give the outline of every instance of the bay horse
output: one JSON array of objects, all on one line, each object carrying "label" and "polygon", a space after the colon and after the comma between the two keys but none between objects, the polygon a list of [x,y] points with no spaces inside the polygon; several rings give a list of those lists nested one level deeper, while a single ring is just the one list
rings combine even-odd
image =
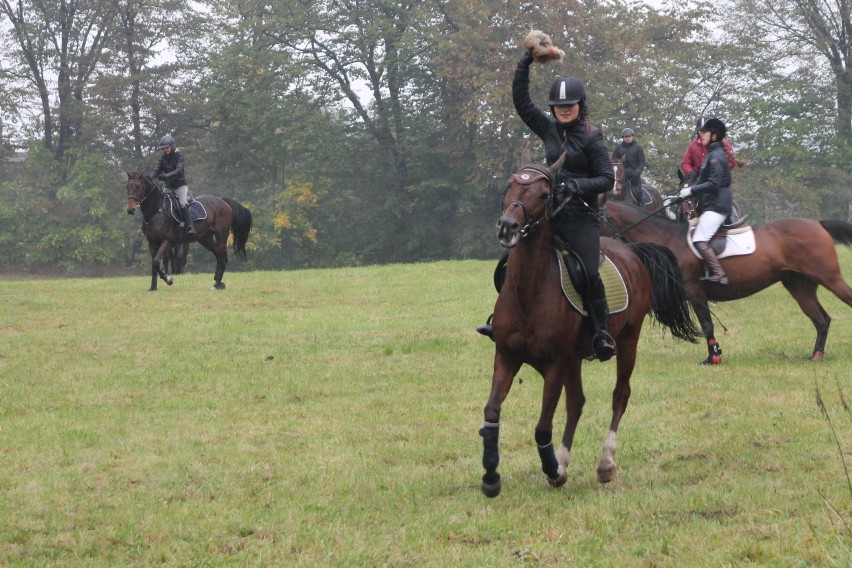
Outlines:
[{"label": "bay horse", "polygon": [[664,206],[664,201],[660,193],[650,185],[643,183],[641,188],[643,203],[638,203],[633,194],[625,185],[625,172],[623,158],[615,160],[611,160],[615,181],[612,189],[609,193],[609,199],[612,200],[626,202],[643,208],[649,211],[660,211]]},{"label": "bay horse", "polygon": [[[503,202],[503,212],[496,224],[497,238],[502,246],[509,249],[508,269],[495,306],[492,323],[496,351],[491,389],[484,411],[484,424],[479,433],[483,439],[483,474],[481,490],[487,497],[496,497],[500,492],[498,437],[501,407],[521,366],[526,363],[537,370],[544,379],[541,413],[535,431],[535,438],[547,482],[554,487],[564,486],[574,436],[584,403],[581,372],[583,360],[592,356],[592,326],[568,301],[560,286],[561,270],[551,241],[552,233],[549,221],[559,207],[555,182],[565,156],[546,168],[530,163],[528,144],[522,152],[521,169],[510,178]],[[694,342],[700,332],[691,319],[677,263],[670,251],[655,245],[628,246],[611,239],[601,239],[601,249],[617,267],[626,285],[629,302],[623,310],[609,317],[608,328],[617,345],[616,385],[613,394],[611,423],[597,471],[600,483],[610,482],[616,474],[615,460],[616,433],[630,397],[630,379],[635,365],[640,332],[646,315],[651,311],[658,322],[669,328],[674,337]],[[563,389],[566,397],[567,420],[558,453],[554,449],[551,438],[554,415]]]},{"label": "bay horse", "polygon": [[152,258],[150,291],[157,291],[157,276],[169,285],[174,284],[162,261],[172,246],[196,241],[212,252],[216,259],[213,289],[225,289],[225,284],[222,279],[228,261],[227,248],[229,233],[233,233],[233,252],[244,261],[246,257],[246,244],[252,225],[252,213],[234,199],[203,195],[195,199],[204,206],[207,218],[195,220],[196,235],[188,237],[172,216],[164,213],[165,195],[162,189],[146,174],[139,172],[128,172],[126,185],[127,203],[127,213],[133,215],[138,207],[142,214],[142,231],[147,240]]},{"label": "bay horse", "polygon": [[785,218],[754,228],[755,251],[749,255],[727,257],[720,260],[729,280],[728,286],[702,282],[704,263],[691,250],[686,239],[689,223],[656,216],[648,216],[646,212],[631,205],[609,201],[602,210],[603,219],[602,234],[617,235],[629,242],[648,242],[663,245],[674,252],[686,282],[688,296],[701,325],[708,349],[708,355],[703,364],[720,364],[722,359],[721,347],[715,337],[711,311],[707,302],[736,300],[750,296],[779,281],[793,297],[802,311],[814,324],[817,334],[810,360],[818,360],[823,358],[831,318],[819,301],[816,288],[821,284],[852,308],[852,290],[842,276],[834,243],[852,245],[852,224],[840,221],[820,221],[798,218]]}]

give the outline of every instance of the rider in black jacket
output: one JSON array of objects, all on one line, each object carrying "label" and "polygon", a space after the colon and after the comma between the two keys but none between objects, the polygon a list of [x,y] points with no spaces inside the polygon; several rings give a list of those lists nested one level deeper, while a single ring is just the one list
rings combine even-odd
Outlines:
[{"label": "rider in black jacket", "polygon": [[[597,358],[603,362],[615,355],[615,343],[605,328],[608,310],[604,287],[598,272],[600,248],[599,218],[597,214],[597,195],[613,188],[614,176],[608,152],[600,130],[588,120],[588,107],[582,82],[571,76],[556,76],[551,85],[549,96],[550,115],[533,103],[529,93],[529,67],[534,58],[528,50],[520,60],[514,74],[513,85],[513,100],[516,111],[522,120],[543,141],[547,165],[551,165],[565,152],[566,159],[559,173],[559,182],[563,183],[571,196],[567,204],[550,222],[554,234],[578,254],[584,265],[590,285],[584,301],[594,327],[593,347]],[[490,325],[477,327],[479,332],[491,336]]]},{"label": "rider in black jacket", "polygon": [[680,198],[686,198],[694,195],[699,197],[698,211],[699,220],[692,238],[694,245],[704,259],[710,273],[704,280],[722,285],[728,284],[728,279],[709,243],[725,219],[731,214],[733,201],[731,185],[732,179],[727,153],[723,145],[727,130],[725,124],[717,118],[710,118],[697,130],[703,145],[708,148],[708,152],[699,168],[695,185],[683,188],[680,192]]},{"label": "rider in black jacket", "polygon": [[188,188],[185,173],[185,161],[183,155],[176,146],[174,138],[169,134],[161,138],[159,147],[163,152],[151,174],[153,178],[161,179],[164,183],[166,190],[172,192],[178,199],[180,210],[185,222],[187,235],[195,235],[195,231],[188,208]]},{"label": "rider in black jacket", "polygon": [[644,152],[642,148],[635,140],[635,134],[632,128],[624,128],[621,134],[622,138],[622,142],[618,144],[612,155],[612,160],[618,160],[623,158],[624,174],[624,185],[631,193],[635,201],[639,206],[643,206],[641,174],[646,166],[646,162]]}]

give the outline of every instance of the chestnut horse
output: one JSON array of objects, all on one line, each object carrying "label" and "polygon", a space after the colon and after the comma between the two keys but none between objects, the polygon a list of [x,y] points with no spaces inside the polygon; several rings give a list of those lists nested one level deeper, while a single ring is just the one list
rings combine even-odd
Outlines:
[{"label": "chestnut horse", "polygon": [[811,358],[816,361],[823,357],[831,318],[817,299],[817,288],[821,284],[852,308],[852,290],[841,274],[835,243],[852,245],[852,225],[841,221],[820,221],[798,218],[787,218],[754,227],[755,252],[742,256],[731,256],[720,261],[729,279],[728,286],[702,282],[704,263],[692,252],[687,241],[688,222],[671,220],[658,216],[650,216],[644,211],[633,206],[610,201],[602,211],[604,222],[600,232],[610,236],[618,235],[628,242],[648,242],[662,245],[674,251],[686,282],[691,304],[701,324],[708,348],[708,355],[703,364],[717,364],[721,362],[721,348],[715,337],[711,311],[707,301],[732,301],[750,296],[780,281],[816,328],[817,335]]},{"label": "chestnut horse", "polygon": [[213,253],[216,258],[213,289],[225,289],[222,279],[228,261],[227,248],[229,233],[233,233],[233,250],[238,257],[244,260],[246,255],[246,244],[252,225],[252,216],[249,210],[233,199],[205,195],[197,198],[206,211],[206,218],[195,220],[196,236],[187,237],[184,231],[172,217],[163,211],[166,198],[162,190],[147,174],[137,173],[127,173],[128,179],[126,185],[128,214],[134,214],[138,207],[142,213],[142,231],[148,242],[152,258],[150,291],[157,291],[157,275],[169,285],[173,285],[173,280],[165,267],[163,260],[173,245],[197,241]]},{"label": "chestnut horse", "polygon": [[[481,489],[486,496],[495,498],[500,492],[498,438],[501,407],[521,366],[526,363],[536,369],[544,379],[542,407],[535,434],[543,470],[551,486],[558,487],[568,481],[566,473],[575,432],[584,403],[581,375],[582,361],[592,355],[592,326],[567,300],[560,286],[560,267],[552,246],[549,220],[559,207],[557,200],[573,198],[556,194],[554,181],[565,157],[546,169],[530,163],[528,145],[523,151],[520,171],[511,177],[503,202],[503,212],[497,223],[497,237],[501,245],[509,249],[507,273],[494,309],[493,333],[496,349],[491,390],[484,411],[484,427],[479,431],[483,439],[483,474]],[[604,484],[615,477],[616,433],[630,397],[629,381],[635,366],[640,330],[649,311],[678,338],[693,341],[700,333],[691,318],[678,266],[670,251],[655,245],[628,246],[610,239],[602,239],[601,249],[616,265],[626,285],[629,301],[624,310],[609,316],[608,328],[617,344],[616,386],[613,394],[611,423],[597,471],[598,480]],[[554,415],[563,389],[566,396],[567,420],[557,454],[551,440]]]},{"label": "chestnut horse", "polygon": [[643,183],[641,188],[643,203],[638,203],[630,190],[624,185],[625,173],[623,162],[623,157],[617,160],[611,160],[615,181],[613,188],[609,193],[611,200],[626,202],[643,208],[649,211],[660,211],[664,205],[663,199],[659,192],[651,186]]}]

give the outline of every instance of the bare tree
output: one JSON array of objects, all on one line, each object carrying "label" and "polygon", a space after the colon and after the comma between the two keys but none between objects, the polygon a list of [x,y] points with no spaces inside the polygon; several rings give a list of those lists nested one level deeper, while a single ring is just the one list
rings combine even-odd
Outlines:
[{"label": "bare tree", "polygon": [[818,54],[831,71],[835,88],[837,112],[836,125],[839,146],[848,149],[852,148],[852,51],[852,0],[735,0],[736,12],[752,25],[744,27],[741,19],[737,19],[737,27],[754,37],[761,38],[765,44],[773,43],[780,53],[801,57],[805,61],[811,61],[814,54]]},{"label": "bare tree", "polygon": [[10,34],[20,66],[20,77],[24,78],[37,90],[42,110],[43,145],[54,152],[57,158],[62,158],[74,137],[79,135],[83,127],[83,104],[85,91],[93,74],[104,56],[106,46],[114,29],[116,6],[112,1],[55,0],[51,1],[27,0],[0,0],[0,13],[10,24]]}]

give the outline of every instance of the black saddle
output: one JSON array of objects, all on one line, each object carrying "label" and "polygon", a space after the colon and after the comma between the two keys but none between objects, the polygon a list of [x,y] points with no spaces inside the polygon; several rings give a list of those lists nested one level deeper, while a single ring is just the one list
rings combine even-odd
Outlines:
[{"label": "black saddle", "polygon": [[[178,223],[183,223],[183,218],[180,211],[178,199],[168,192],[165,196],[165,201],[163,207],[164,213],[170,216]],[[202,203],[196,200],[189,193],[188,198],[188,208],[192,222],[205,219],[207,218],[207,213]]]}]

